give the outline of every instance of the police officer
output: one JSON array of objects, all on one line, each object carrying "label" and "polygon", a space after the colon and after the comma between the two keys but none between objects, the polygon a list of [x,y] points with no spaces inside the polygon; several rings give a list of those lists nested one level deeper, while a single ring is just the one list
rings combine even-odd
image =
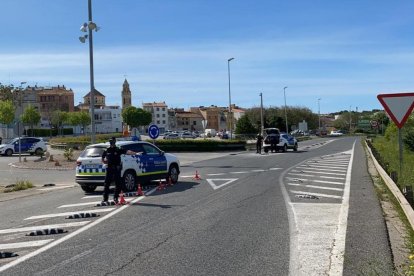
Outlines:
[{"label": "police officer", "polygon": [[261,154],[261,149],[263,140],[263,136],[259,133],[258,132],[256,143],[256,147],[257,153]]},{"label": "police officer", "polygon": [[102,159],[103,164],[107,164],[104,189],[103,202],[107,202],[108,200],[110,183],[115,179],[115,186],[114,199],[115,203],[118,203],[118,197],[121,190],[124,190],[124,184],[121,180],[121,169],[122,171],[121,156],[122,154],[126,154],[130,155],[139,154],[130,150],[127,150],[116,147],[115,143],[117,138],[113,137],[109,140],[110,146],[103,152]]}]

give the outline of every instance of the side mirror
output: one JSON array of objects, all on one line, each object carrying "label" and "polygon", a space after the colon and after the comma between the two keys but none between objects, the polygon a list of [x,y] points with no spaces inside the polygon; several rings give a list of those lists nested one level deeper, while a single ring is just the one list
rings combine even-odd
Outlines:
[{"label": "side mirror", "polygon": [[161,151],[160,154],[160,156],[164,156],[165,152],[163,151]]}]

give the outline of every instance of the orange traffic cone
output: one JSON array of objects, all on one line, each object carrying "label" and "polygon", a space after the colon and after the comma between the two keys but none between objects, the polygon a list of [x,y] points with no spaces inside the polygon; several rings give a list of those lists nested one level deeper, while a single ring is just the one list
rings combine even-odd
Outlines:
[{"label": "orange traffic cone", "polygon": [[120,196],[119,205],[123,205],[127,204],[127,202],[124,197],[123,191],[121,191]]},{"label": "orange traffic cone", "polygon": [[144,194],[142,190],[141,186],[138,182],[138,188],[136,194],[136,196],[144,196]]},{"label": "orange traffic cone", "polygon": [[157,189],[158,191],[166,189],[165,188],[165,187],[161,180],[160,181]]},{"label": "orange traffic cone", "polygon": [[196,169],[196,173],[194,177],[192,178],[195,180],[202,180],[202,178],[198,175],[198,171]]}]

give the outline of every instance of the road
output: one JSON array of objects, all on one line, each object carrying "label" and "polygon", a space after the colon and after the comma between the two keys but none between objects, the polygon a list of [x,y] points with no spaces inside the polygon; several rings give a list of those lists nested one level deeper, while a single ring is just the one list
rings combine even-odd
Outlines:
[{"label": "road", "polygon": [[[14,201],[0,202],[0,251],[14,252],[20,256],[0,260],[0,273],[14,275],[271,275],[392,275],[392,259],[381,209],[367,171],[365,155],[359,137],[330,138],[302,142],[299,151],[262,155],[253,152],[235,153],[197,162],[189,162],[183,166],[179,183],[165,190],[147,189],[145,197],[132,197],[130,204],[120,207],[95,207],[95,202],[101,201],[101,191],[86,195],[77,187],[53,191]],[[62,234],[42,236],[25,236],[33,229],[55,227],[68,231]],[[90,210],[99,217],[77,219],[64,219],[69,213]],[[195,170],[203,180],[193,180]]]}]

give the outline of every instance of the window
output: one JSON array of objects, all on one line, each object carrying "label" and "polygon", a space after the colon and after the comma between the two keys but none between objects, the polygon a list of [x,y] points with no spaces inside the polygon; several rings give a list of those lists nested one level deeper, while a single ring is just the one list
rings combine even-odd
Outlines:
[{"label": "window", "polygon": [[166,121],[165,120],[161,121],[164,123],[162,124],[166,124]]},{"label": "window", "polygon": [[165,111],[165,108],[163,106],[162,111]]},{"label": "window", "polygon": [[194,126],[197,125],[195,120],[194,122],[193,120],[193,124]]},{"label": "window", "polygon": [[160,114],[156,114],[156,117],[159,118],[160,116]]},{"label": "window", "polygon": [[161,116],[165,118],[166,117],[165,114],[161,114],[163,115]]},{"label": "window", "polygon": [[159,155],[160,153],[158,149],[151,145],[147,144],[142,144],[142,146],[144,150],[145,154],[152,155]]},{"label": "window", "polygon": [[159,107],[158,108],[157,106],[156,111],[159,111]]},{"label": "window", "polygon": [[160,122],[161,121],[157,120],[157,124],[160,124]]}]

